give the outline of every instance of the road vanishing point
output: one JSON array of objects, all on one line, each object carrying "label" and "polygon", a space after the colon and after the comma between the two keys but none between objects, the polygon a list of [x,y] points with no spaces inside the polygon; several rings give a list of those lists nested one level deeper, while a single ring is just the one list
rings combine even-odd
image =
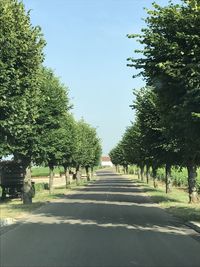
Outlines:
[{"label": "road vanishing point", "polygon": [[124,267],[128,266],[147,267],[200,267],[200,235],[166,212],[153,202],[146,194],[142,185],[129,179],[108,171],[100,171],[96,181],[79,190],[63,196],[46,205],[39,209],[26,220],[1,235],[0,262],[1,267],[103,267]]}]

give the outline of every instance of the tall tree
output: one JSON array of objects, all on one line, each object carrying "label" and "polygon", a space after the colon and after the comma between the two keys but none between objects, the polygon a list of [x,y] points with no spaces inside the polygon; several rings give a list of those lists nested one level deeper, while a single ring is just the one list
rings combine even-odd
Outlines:
[{"label": "tall tree", "polygon": [[69,123],[69,129],[71,122],[67,113],[71,107],[68,96],[68,90],[60,81],[55,75],[52,70],[46,68],[42,68],[40,74],[40,84],[41,96],[39,104],[39,115],[36,121],[37,123],[37,138],[38,150],[35,154],[35,162],[39,164],[44,164],[48,166],[50,171],[50,178],[49,182],[50,194],[53,189],[53,171],[55,166],[60,164],[63,159],[64,155],[63,147],[67,148],[66,147],[67,137],[69,140],[69,132],[66,125]]},{"label": "tall tree", "polygon": [[200,162],[200,142],[199,138],[200,134],[200,108],[199,104],[200,96],[200,67],[199,63],[200,57],[199,49],[200,45],[200,36],[199,32],[200,10],[198,0],[184,1],[183,4],[176,5],[171,2],[165,8],[153,3],[154,10],[148,10],[148,16],[146,20],[147,27],[143,29],[141,35],[129,35],[129,38],[138,37],[141,44],[145,46],[140,58],[130,58],[131,63],[130,66],[134,66],[137,69],[142,69],[141,73],[146,79],[149,85],[153,85],[159,98],[163,120],[168,131],[168,135],[171,136],[177,145],[176,149],[183,155],[182,160],[182,165],[187,167],[188,171],[189,197],[189,202],[196,202],[198,198],[196,185],[197,167]]},{"label": "tall tree", "polygon": [[62,139],[63,143],[61,147],[62,156],[60,161],[59,164],[63,166],[65,175],[66,183],[66,188],[67,188],[70,181],[69,180],[69,171],[73,164],[73,161],[76,149],[77,142],[76,127],[76,123],[72,115],[71,114],[67,114],[65,117],[63,122],[62,125],[60,138]]},{"label": "tall tree", "polygon": [[[25,170],[30,165],[33,149],[34,151],[34,143],[36,119],[38,115],[37,102],[38,104],[40,92],[38,84],[38,74],[39,68],[44,58],[42,50],[45,44],[40,28],[32,26],[30,20],[30,13],[25,11],[23,3],[16,0],[5,0],[0,2],[0,74],[0,140],[3,144],[0,149],[1,155],[13,154],[15,158],[20,160]],[[25,179],[24,194],[24,202],[31,202],[30,191],[30,181]]]},{"label": "tall tree", "polygon": [[142,88],[137,92],[135,93],[136,99],[131,107],[136,110],[136,114],[141,134],[140,144],[143,148],[145,155],[145,163],[147,167],[151,166],[152,168],[154,182],[154,186],[157,187],[156,176],[157,168],[166,162],[163,162],[164,158],[165,152],[164,148],[166,143],[166,139],[164,138],[163,129],[161,125],[160,113],[158,106],[158,100],[157,96],[153,90],[153,87],[146,87]]},{"label": "tall tree", "polygon": [[124,157],[128,163],[129,164],[133,165],[134,163],[139,168],[138,173],[138,178],[142,177],[141,178],[143,181],[144,175],[145,158],[146,156],[145,149],[147,149],[143,146],[142,139],[142,134],[140,130],[140,126],[138,122],[138,120],[136,120],[131,126],[127,127],[122,139],[121,143],[123,148]]}]

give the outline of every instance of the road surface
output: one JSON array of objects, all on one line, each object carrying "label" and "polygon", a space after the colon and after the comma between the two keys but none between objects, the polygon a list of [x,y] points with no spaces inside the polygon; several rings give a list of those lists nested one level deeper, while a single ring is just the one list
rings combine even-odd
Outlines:
[{"label": "road surface", "polygon": [[85,267],[101,267],[105,266],[116,267],[136,266],[167,267],[171,266],[176,267],[200,267],[200,243],[198,234],[185,226],[156,205],[146,196],[140,184],[132,182],[128,179],[109,172],[99,172],[100,179],[87,187],[69,195],[64,196],[52,203],[46,205],[40,209],[26,221],[20,225],[5,233],[1,236],[0,259],[1,266],[30,267],[60,267],[64,266]]}]

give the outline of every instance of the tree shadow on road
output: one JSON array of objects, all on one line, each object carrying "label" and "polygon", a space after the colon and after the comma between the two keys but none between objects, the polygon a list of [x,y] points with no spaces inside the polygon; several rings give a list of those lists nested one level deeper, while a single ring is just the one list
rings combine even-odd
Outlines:
[{"label": "tree shadow on road", "polygon": [[[179,230],[175,227],[166,224],[161,226],[153,223],[145,223],[140,222],[140,224],[119,222],[99,219],[101,217],[92,218],[92,209],[90,211],[90,216],[78,213],[79,209],[85,207],[72,206],[69,211],[69,207],[66,203],[65,209],[66,213],[65,217],[62,213],[53,214],[54,217],[47,220],[41,216],[41,220],[28,221],[21,227],[16,228],[14,241],[11,237],[1,244],[3,244],[1,251],[2,266],[19,266],[23,267],[30,266],[58,266],[83,267],[87,266],[92,267],[107,266],[128,267],[135,266],[139,267],[148,266],[150,267],[155,266],[166,267],[166,261],[168,266],[178,266],[185,267],[189,266],[198,267],[200,260],[199,247],[198,243],[187,237]],[[190,248],[186,253],[184,244],[187,244]],[[26,242],[22,242],[24,235]],[[17,255],[15,258],[9,255]],[[44,216],[48,215],[45,211]],[[93,208],[92,205],[87,208]]]},{"label": "tree shadow on road", "polygon": [[[136,266],[140,267],[145,266],[166,266],[166,262],[171,266],[190,266],[192,257],[194,267],[197,267],[200,261],[199,248],[199,244],[186,236],[187,229],[181,221],[171,216],[159,207],[154,205],[148,196],[143,195],[144,191],[141,187],[125,188],[119,185],[109,192],[109,186],[106,188],[94,188],[90,191],[91,185],[72,195],[57,194],[55,202],[50,203],[35,212],[34,216],[24,223],[23,227],[16,228],[15,235],[15,242],[12,240],[7,241],[3,249],[3,253],[7,253],[5,248],[9,248],[9,253],[15,251],[16,255],[24,255],[24,249],[20,246],[14,245],[22,243],[22,236],[26,236],[26,254],[28,257],[18,257],[17,261],[11,257],[7,259],[8,266],[28,266],[29,255],[33,258],[32,266],[45,266],[46,259],[45,254],[50,259],[52,266],[57,266],[59,256],[66,265],[66,261],[71,266],[88,266],[88,257],[90,266],[99,266],[100,261],[102,266]],[[190,248],[185,255],[185,247],[189,246]],[[135,189],[138,192],[128,192]],[[167,247],[171,248],[166,253]],[[183,247],[184,242],[188,245]],[[181,254],[181,258],[176,256]],[[42,248],[42,257],[40,252]],[[165,197],[163,201],[167,201]]]}]

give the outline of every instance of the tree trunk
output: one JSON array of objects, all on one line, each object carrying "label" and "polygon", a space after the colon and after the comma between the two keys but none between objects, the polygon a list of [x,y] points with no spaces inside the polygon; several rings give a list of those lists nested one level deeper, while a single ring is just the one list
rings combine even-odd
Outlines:
[{"label": "tree trunk", "polygon": [[1,199],[4,200],[6,199],[6,188],[4,186],[0,186],[2,187],[2,194]]},{"label": "tree trunk", "polygon": [[146,181],[148,185],[149,183],[149,173],[150,167],[147,163],[146,168]]},{"label": "tree trunk", "polygon": [[123,173],[126,174],[126,170],[124,165],[123,168]]},{"label": "tree trunk", "polygon": [[144,165],[142,165],[141,164],[140,169],[141,180],[144,181]]},{"label": "tree trunk", "polygon": [[140,180],[140,170],[141,169],[137,168],[138,179]]},{"label": "tree trunk", "polygon": [[53,174],[54,166],[53,165],[49,165],[49,193],[52,194],[53,192],[53,184],[54,172]]},{"label": "tree trunk", "polygon": [[85,168],[86,172],[87,180],[88,181],[92,180],[90,179],[91,177],[90,178],[89,166],[86,166]]},{"label": "tree trunk", "polygon": [[120,168],[118,164],[117,167],[117,173],[120,173]]},{"label": "tree trunk", "polygon": [[190,163],[187,165],[188,175],[188,179],[189,199],[189,203],[197,203],[199,199],[198,200],[198,195],[196,185],[197,169],[197,168],[194,163]]},{"label": "tree trunk", "polygon": [[94,169],[95,168],[91,167],[91,178],[94,178]]},{"label": "tree trunk", "polygon": [[71,184],[73,179],[73,174],[71,169],[69,169],[69,184]]},{"label": "tree trunk", "polygon": [[65,179],[66,185],[66,187],[67,189],[70,182],[69,179],[69,169],[65,166],[64,166]]},{"label": "tree trunk", "polygon": [[76,184],[79,185],[80,183],[81,175],[80,166],[77,166],[76,169]]},{"label": "tree trunk", "polygon": [[153,181],[154,188],[157,188],[158,187],[157,174],[157,168],[156,167],[152,167]]},{"label": "tree trunk", "polygon": [[126,165],[126,174],[128,174],[128,165]]},{"label": "tree trunk", "polygon": [[32,187],[31,178],[31,171],[30,164],[29,166],[25,168],[25,176],[23,186],[23,193],[22,197],[23,201],[23,204],[32,204],[33,191]]},{"label": "tree trunk", "polygon": [[171,166],[170,164],[166,164],[165,169],[165,179],[166,189],[166,193],[170,193],[171,191],[171,185],[172,187],[171,180]]}]

